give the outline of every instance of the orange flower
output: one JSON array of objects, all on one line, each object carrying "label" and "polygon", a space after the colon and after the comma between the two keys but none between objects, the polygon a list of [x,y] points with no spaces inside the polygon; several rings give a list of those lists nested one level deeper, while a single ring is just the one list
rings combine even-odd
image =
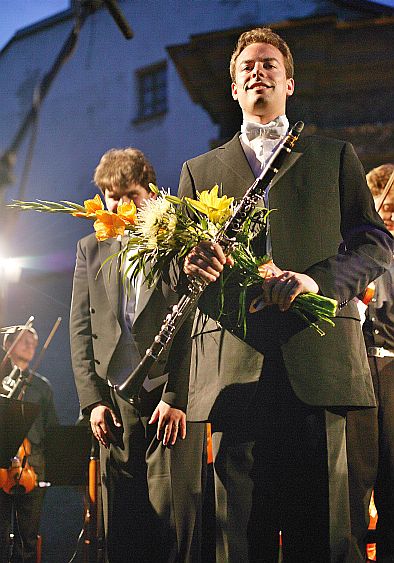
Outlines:
[{"label": "orange flower", "polygon": [[104,210],[104,205],[99,195],[97,193],[94,198],[84,201],[84,206],[85,210],[84,212],[80,211],[77,211],[71,214],[76,217],[84,217],[90,219],[94,219],[98,211]]},{"label": "orange flower", "polygon": [[137,221],[137,210],[133,201],[129,203],[123,203],[117,206],[117,215],[123,219],[127,225],[135,225]]},{"label": "orange flower", "polygon": [[97,218],[94,224],[94,228],[96,232],[96,237],[98,241],[103,241],[109,238],[116,237],[119,235],[123,235],[125,230],[126,224],[124,220],[115,213],[108,211],[100,210],[95,213]]}]

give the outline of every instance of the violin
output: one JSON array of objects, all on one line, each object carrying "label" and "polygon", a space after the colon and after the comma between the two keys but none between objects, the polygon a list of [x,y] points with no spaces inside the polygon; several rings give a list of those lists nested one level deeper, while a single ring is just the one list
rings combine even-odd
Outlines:
[{"label": "violin", "polygon": [[[0,487],[6,494],[25,494],[31,492],[34,488],[38,486],[38,477],[33,467],[28,464],[28,457],[31,453],[31,445],[29,440],[25,438],[20,446],[16,455],[11,461],[11,465],[8,469],[0,468]],[[31,329],[34,318],[32,315],[25,324],[11,346],[5,354],[0,353],[0,394],[2,386],[7,398],[15,398],[18,400],[23,400],[24,391],[29,382],[29,378],[16,377],[17,375],[10,359],[11,350],[25,331]],[[32,370],[32,373],[37,368],[45,352],[61,321],[60,316],[55,323],[48,337]]]},{"label": "violin", "polygon": [[[20,446],[16,455],[11,459],[11,465],[7,468],[0,468],[0,488],[7,494],[22,494],[31,492],[37,485],[37,476],[33,468],[29,465],[27,457],[31,452],[31,444],[26,437]],[[8,358],[1,354],[0,355],[2,358],[0,370],[0,392],[9,391],[2,388],[1,382],[6,380],[12,372],[12,364]],[[2,396],[9,396],[8,392]]]},{"label": "violin", "polygon": [[11,461],[11,466],[7,469],[0,469],[0,487],[8,494],[23,494],[30,493],[38,484],[38,480],[37,475],[33,467],[28,464],[28,457],[31,452],[31,445],[28,439],[26,437],[20,447],[16,455]]}]

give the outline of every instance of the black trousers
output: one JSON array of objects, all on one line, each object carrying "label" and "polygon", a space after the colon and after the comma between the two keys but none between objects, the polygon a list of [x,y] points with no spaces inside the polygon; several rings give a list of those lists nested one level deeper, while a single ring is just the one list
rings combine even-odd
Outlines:
[{"label": "black trousers", "polygon": [[1,563],[8,563],[9,559],[9,537],[11,525],[11,516],[14,508],[14,532],[15,536],[13,548],[13,553],[11,561],[14,563],[36,563],[37,557],[37,537],[39,530],[40,520],[45,491],[37,488],[27,494],[9,495],[0,490],[0,559]]},{"label": "black trousers", "polygon": [[[278,562],[279,532],[282,531],[282,549],[284,562],[324,563],[365,561],[364,538],[368,524],[368,505],[375,475],[376,461],[376,409],[366,409],[362,411],[364,433],[362,442],[353,444],[346,427],[348,412],[312,407],[300,401],[295,395],[289,383],[285,368],[280,358],[265,361],[262,375],[253,401],[244,407],[234,404],[234,420],[214,435],[218,538],[217,547],[217,562]],[[358,410],[350,414],[357,426]]]},{"label": "black trousers", "polygon": [[103,508],[108,562],[113,563],[124,563],[197,562],[200,557],[202,502],[204,482],[203,465],[204,451],[204,425],[188,424],[187,439],[177,442],[173,448],[164,447],[155,437],[156,427],[147,425],[153,407],[157,405],[160,395],[150,397],[140,412],[112,392],[112,400],[123,425],[123,430],[116,445],[111,445],[109,450],[101,447],[100,451],[103,491]]}]

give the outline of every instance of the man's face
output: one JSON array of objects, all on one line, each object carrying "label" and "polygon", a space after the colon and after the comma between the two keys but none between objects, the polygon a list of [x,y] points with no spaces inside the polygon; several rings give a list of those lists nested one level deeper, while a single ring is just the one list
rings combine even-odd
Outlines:
[{"label": "man's face", "polygon": [[[21,336],[16,344],[12,349],[11,354],[11,358],[13,362],[18,366],[20,361],[30,363],[33,358],[38,344],[38,340],[36,336],[30,332],[27,331]],[[12,346],[12,343],[9,344]]]},{"label": "man's face", "polygon": [[[394,192],[392,188],[386,197],[384,202],[379,212],[379,214],[383,220],[387,229],[393,233],[394,231]],[[380,197],[374,197],[375,205],[380,201]]]},{"label": "man's face", "polygon": [[125,190],[119,190],[115,189],[111,190],[106,189],[104,195],[105,200],[108,211],[116,212],[118,204],[125,203],[129,203],[133,201],[137,208],[140,208],[143,201],[148,198],[155,197],[154,193],[142,186],[138,184],[132,184]]},{"label": "man's face", "polygon": [[281,52],[274,46],[264,43],[255,43],[248,46],[241,52],[236,61],[236,80],[232,84],[232,96],[239,104],[243,112],[245,120],[266,123],[285,113],[287,97],[292,95],[294,90],[294,80],[286,78],[284,58]]}]

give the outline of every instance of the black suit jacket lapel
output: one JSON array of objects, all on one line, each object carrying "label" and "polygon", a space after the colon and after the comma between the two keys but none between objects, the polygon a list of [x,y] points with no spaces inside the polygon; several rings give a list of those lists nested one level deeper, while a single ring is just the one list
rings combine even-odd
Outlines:
[{"label": "black suit jacket lapel", "polygon": [[303,152],[293,150],[286,158],[284,162],[275,176],[271,182],[271,188],[269,189],[272,189],[275,185],[286,172],[296,163],[298,159],[302,156]]},{"label": "black suit jacket lapel", "polygon": [[[253,184],[255,177],[240,143],[239,138],[239,131],[233,138],[233,139],[218,149],[217,156],[223,166],[228,169],[230,181],[226,190],[226,185],[223,186],[223,194],[230,195],[236,198],[241,198],[249,187]],[[302,155],[304,151],[294,149],[288,156],[271,183],[271,189],[278,181],[297,161]],[[222,175],[226,178],[226,172]]]},{"label": "black suit jacket lapel", "polygon": [[283,177],[298,160],[300,158],[301,158],[307,148],[308,144],[308,140],[301,139],[296,145],[296,146],[292,151],[286,158],[279,170],[273,179],[271,183],[271,188]]},{"label": "black suit jacket lapel", "polygon": [[147,283],[141,283],[141,285],[138,299],[135,312],[135,316],[133,325],[135,326],[138,321],[140,316],[147,306],[152,294],[155,290],[157,284],[153,284],[150,288]]},{"label": "black suit jacket lapel", "polygon": [[237,133],[232,140],[217,149],[217,157],[224,168],[222,173],[223,181],[223,194],[234,197],[238,199],[242,197],[245,192],[254,181],[255,177],[246,157],[239,140],[239,133]]}]

